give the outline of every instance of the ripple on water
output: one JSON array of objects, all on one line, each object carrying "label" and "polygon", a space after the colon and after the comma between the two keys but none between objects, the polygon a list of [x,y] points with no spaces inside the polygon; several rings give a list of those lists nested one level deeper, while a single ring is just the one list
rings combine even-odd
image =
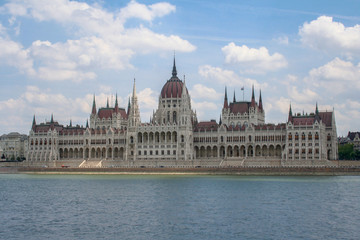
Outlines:
[{"label": "ripple on water", "polygon": [[0,220],[0,239],[136,239],[289,239],[356,239],[360,234],[360,190],[360,177],[252,177],[230,176],[177,176],[133,175],[129,176],[117,175],[0,175]]}]

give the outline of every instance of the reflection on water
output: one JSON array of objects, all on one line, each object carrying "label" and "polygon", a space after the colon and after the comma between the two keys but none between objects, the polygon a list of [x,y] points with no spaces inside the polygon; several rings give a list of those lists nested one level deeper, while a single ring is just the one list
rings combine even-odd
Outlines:
[{"label": "reflection on water", "polygon": [[254,177],[232,176],[154,175],[7,175],[0,175],[0,220],[0,239],[154,239],[356,239],[360,234],[360,202],[360,177]]}]

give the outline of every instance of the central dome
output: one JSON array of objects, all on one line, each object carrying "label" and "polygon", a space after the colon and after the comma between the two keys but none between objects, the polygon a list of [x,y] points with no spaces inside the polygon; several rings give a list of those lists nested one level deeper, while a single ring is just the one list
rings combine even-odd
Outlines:
[{"label": "central dome", "polygon": [[175,62],[175,57],[174,59],[174,63],[172,73],[172,77],[166,82],[161,91],[161,97],[164,98],[181,98],[183,86],[183,82],[177,77],[177,74]]}]

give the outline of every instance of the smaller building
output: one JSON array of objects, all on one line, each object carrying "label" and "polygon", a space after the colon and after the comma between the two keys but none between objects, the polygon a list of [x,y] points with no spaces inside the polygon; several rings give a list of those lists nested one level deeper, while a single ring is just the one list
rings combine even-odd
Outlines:
[{"label": "smaller building", "polygon": [[354,148],[354,150],[359,150],[360,152],[360,132],[350,132],[349,130],[347,137],[339,139],[339,144],[343,145],[346,144],[352,144]]},{"label": "smaller building", "polygon": [[1,153],[0,158],[4,159],[9,160],[17,161],[24,160],[27,153],[28,145],[28,136],[24,134],[21,134],[16,132],[12,132],[12,133],[2,135],[0,138],[0,151]]}]

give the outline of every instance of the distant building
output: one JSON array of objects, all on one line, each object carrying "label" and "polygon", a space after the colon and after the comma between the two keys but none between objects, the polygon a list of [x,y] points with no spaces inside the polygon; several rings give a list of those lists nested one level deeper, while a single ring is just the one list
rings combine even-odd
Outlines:
[{"label": "distant building", "polygon": [[4,157],[5,159],[10,160],[18,160],[22,159],[22,161],[27,154],[28,144],[28,136],[23,134],[20,134],[16,132],[11,133],[0,136],[0,158]]},{"label": "distant building", "polygon": [[360,132],[351,132],[349,131],[347,136],[339,138],[339,144],[341,145],[348,144],[352,144],[354,146],[354,150],[359,150],[360,152]]},{"label": "distant building", "polygon": [[316,103],[314,114],[293,114],[290,106],[287,123],[271,124],[265,122],[265,112],[260,90],[258,103],[255,98],[254,87],[252,89],[252,96],[250,101],[237,101],[235,94],[232,103],[228,99],[226,87],[219,124],[215,120],[198,122],[196,113],[191,106],[191,99],[184,80],[178,78],[174,59],[172,75],[165,83],[160,94],[157,108],[154,112],[149,122],[141,122],[136,90],[136,86],[134,81],[132,96],[127,108],[120,108],[116,97],[114,107],[110,107],[108,101],[106,107],[97,109],[94,95],[92,110],[90,116],[90,126],[87,122],[85,127],[68,125],[64,126],[55,121],[52,116],[50,122],[37,124],[34,116],[29,136],[29,146],[28,159],[29,163],[72,161],[80,166],[86,161],[99,160],[104,166],[108,162],[116,165],[133,166],[146,165],[151,166],[160,165],[182,166],[194,164],[206,164],[221,165],[225,161],[240,164],[262,160],[272,160],[277,161],[284,165],[304,161],[319,162],[337,159],[337,135],[334,111],[319,111]]}]

